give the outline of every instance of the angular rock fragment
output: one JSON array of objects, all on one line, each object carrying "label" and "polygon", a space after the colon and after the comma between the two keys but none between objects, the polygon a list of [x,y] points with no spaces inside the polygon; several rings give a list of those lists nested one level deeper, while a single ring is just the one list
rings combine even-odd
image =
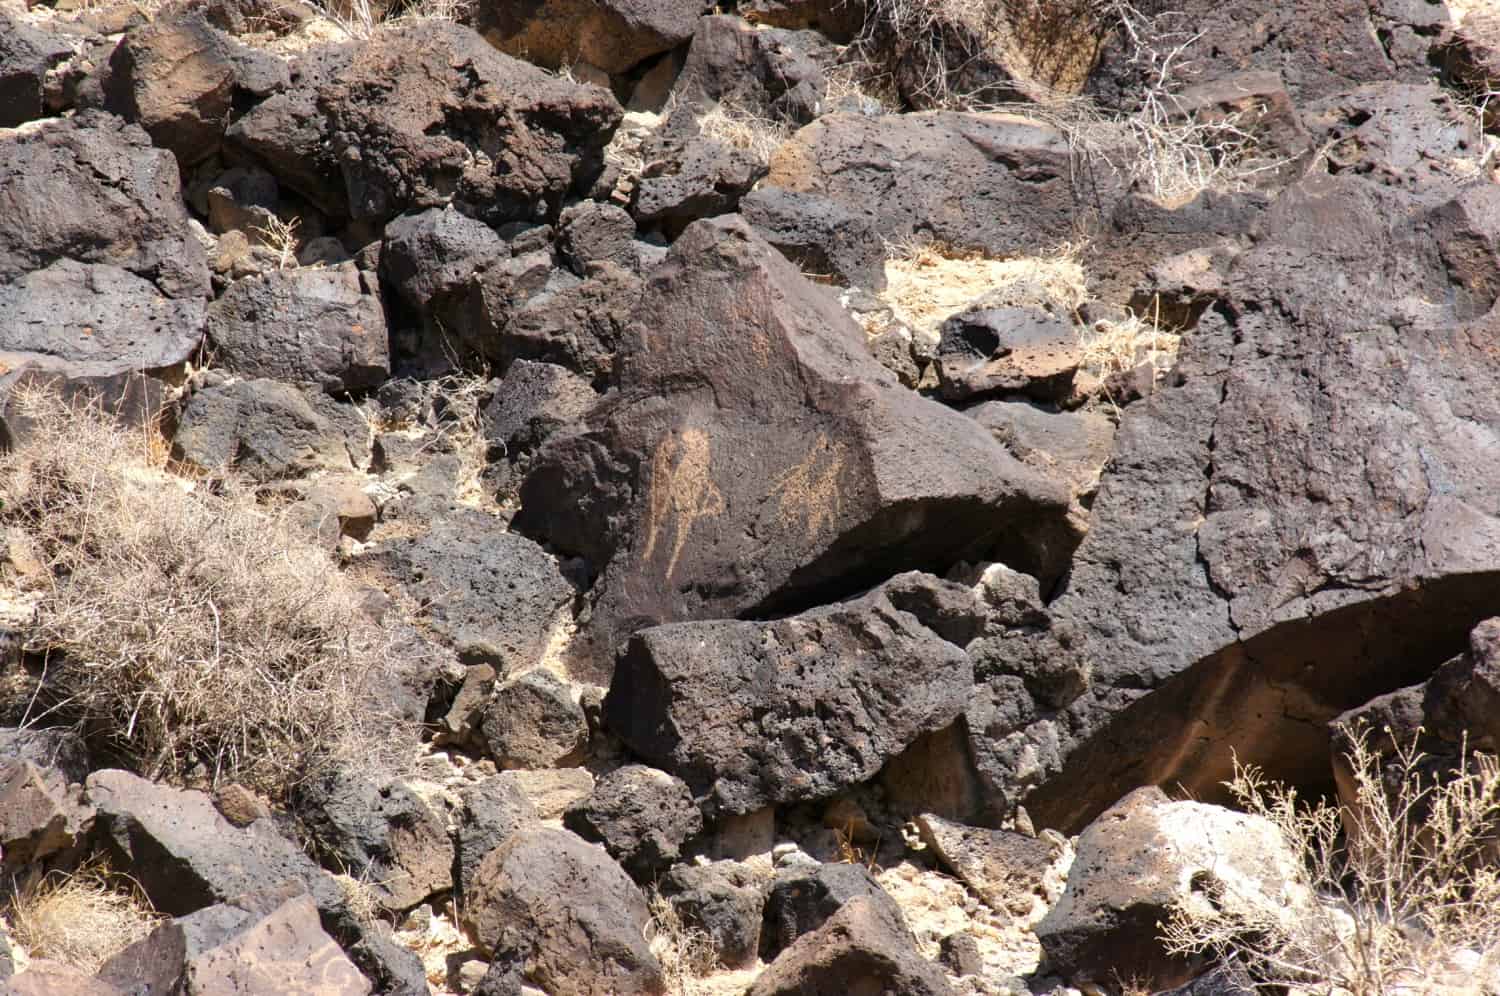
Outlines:
[{"label": "angular rock fragment", "polygon": [[718,861],[703,865],[684,863],[673,866],[658,883],[658,887],[685,924],[703,931],[711,938],[721,964],[735,968],[755,960],[759,948],[765,899],[765,884],[760,873],[743,864],[732,861]]},{"label": "angular rock fragment", "polygon": [[773,959],[803,936],[815,932],[852,900],[861,899],[878,911],[882,919],[905,928],[900,909],[866,869],[856,864],[826,863],[808,869],[781,873],[769,886],[765,894],[761,939],[762,956]]},{"label": "angular rock fragment", "polygon": [[233,467],[260,481],[297,476],[316,470],[351,471],[358,453],[352,452],[347,417],[331,399],[310,397],[292,386],[261,378],[206,388],[193,395],[184,408],[172,444],[173,458],[211,472]]},{"label": "angular rock fragment", "polygon": [[579,0],[542,0],[524,5],[495,0],[482,0],[473,7],[472,25],[501,51],[554,70],[581,62],[610,74],[623,73],[649,57],[670,50],[690,38],[705,5],[698,0],[607,0],[598,3]]},{"label": "angular rock fragment", "polygon": [[853,592],[903,569],[946,565],[996,548],[1015,565],[1050,579],[1059,572],[1073,543],[1062,486],[1022,467],[974,422],[906,391],[867,351],[863,333],[840,308],[738,219],[714,219],[689,228],[654,273],[636,313],[618,369],[619,394],[590,414],[587,432],[556,438],[533,460],[514,527],[585,559],[597,575],[594,626],[612,645],[642,625],[672,620],[770,613]]},{"label": "angular rock fragment", "polygon": [[1117,976],[1138,978],[1155,990],[1178,985],[1191,979],[1195,967],[1184,958],[1168,956],[1159,939],[1159,923],[1169,918],[1174,905],[1192,899],[1195,893],[1291,919],[1312,899],[1303,883],[1303,868],[1274,825],[1265,819],[1194,802],[1170,802],[1158,788],[1144,788],[1131,793],[1091,824],[1078,841],[1077,854],[1061,899],[1035,929],[1051,968],[1076,982],[1104,982]]},{"label": "angular rock fragment", "polygon": [[74,53],[73,45],[66,37],[23,22],[9,14],[0,13],[0,128],[12,128],[41,117],[47,110],[44,102],[46,77],[51,68],[67,60]]},{"label": "angular rock fragment", "polygon": [[302,72],[287,91],[264,102],[234,123],[227,136],[232,147],[271,170],[280,180],[331,213],[379,223],[407,210],[453,204],[491,223],[555,217],[569,191],[587,191],[602,169],[602,152],[620,118],[621,110],[606,90],[567,81],[497,52],[469,28],[432,19],[379,34],[367,41],[308,53]]},{"label": "angular rock fragment", "polygon": [[697,622],[652,627],[635,634],[620,658],[604,706],[605,723],[641,756],[682,778],[715,811],[742,815],[768,804],[820,799],[868,779],[919,735],[945,726],[964,709],[972,694],[973,665],[960,648],[947,642],[879,590],[859,599],[773,622]]},{"label": "angular rock fragment", "polygon": [[870,117],[840,113],[824,116],[795,134],[776,152],[763,186],[825,196],[853,214],[867,218],[879,234],[890,242],[921,237],[1002,256],[1023,254],[1054,242],[1094,208],[1095,193],[1075,177],[1067,139],[1053,127],[1017,116],[993,113],[934,112]]},{"label": "angular rock fragment", "polygon": [[492,954],[492,974],[498,965],[521,974],[524,980],[548,992],[601,992],[658,996],[664,991],[661,969],[642,933],[650,917],[644,895],[604,851],[563,830],[536,828],[518,831],[486,857],[475,878],[464,911],[464,922],[481,948]]},{"label": "angular rock fragment", "polygon": [[1019,394],[1045,401],[1064,400],[1072,391],[1073,377],[1083,357],[1078,337],[1071,323],[1029,308],[986,308],[962,312],[947,319],[942,326],[936,366],[940,394],[948,401],[964,401],[997,394]]},{"label": "angular rock fragment", "polygon": [[5,868],[14,873],[36,862],[58,855],[66,856],[81,844],[93,824],[94,812],[82,802],[81,791],[76,784],[70,786],[65,775],[56,769],[39,767],[28,760],[0,762],[0,850]]},{"label": "angular rock fragment", "polygon": [[538,824],[542,817],[522,786],[517,782],[502,775],[485,778],[460,790],[462,804],[457,837],[457,861],[460,874],[459,888],[462,895],[467,896],[474,887],[477,874],[484,859],[518,830]]},{"label": "angular rock fragment", "polygon": [[1033,916],[1039,904],[1044,910],[1050,899],[1044,879],[1057,857],[1056,848],[1047,841],[1006,830],[993,830],[970,827],[948,821],[931,814],[924,814],[915,821],[923,842],[932,849],[942,863],[961,879],[992,909],[1019,917]]},{"label": "angular rock fragment", "polygon": [[564,816],[565,826],[586,840],[600,843],[638,881],[647,881],[682,858],[683,844],[703,830],[703,819],[686,785],[680,779],[644,765],[630,764],[598,778],[591,796],[570,808]]},{"label": "angular rock fragment", "polygon": [[498,685],[484,708],[480,731],[488,752],[502,769],[522,768],[527,769],[544,768],[566,763],[577,755],[587,742],[589,730],[585,715],[571,688],[553,673],[536,667]]},{"label": "angular rock fragment", "polygon": [[908,930],[877,905],[864,898],[853,898],[817,930],[800,938],[759,975],[746,996],[793,996],[804,993],[847,992],[893,992],[908,996],[950,996],[953,992],[941,969],[922,958]]},{"label": "angular rock fragment", "polygon": [[373,557],[423,605],[424,620],[450,641],[466,663],[490,663],[502,674],[528,669],[539,663],[553,618],[574,597],[574,591],[557,566],[556,560],[532,541],[507,531],[495,518],[475,511],[455,511],[416,536],[388,540]]},{"label": "angular rock fragment", "polygon": [[236,281],[208,308],[207,331],[223,369],[245,376],[313,384],[331,393],[375,387],[389,375],[390,362],[385,317],[373,279],[362,275],[351,263],[339,266],[282,270]]},{"label": "angular rock fragment", "polygon": [[764,186],[747,195],[740,203],[740,211],[761,236],[780,251],[804,273],[828,276],[835,283],[876,291],[885,288],[885,244],[870,218],[820,194],[795,192],[781,187]]}]

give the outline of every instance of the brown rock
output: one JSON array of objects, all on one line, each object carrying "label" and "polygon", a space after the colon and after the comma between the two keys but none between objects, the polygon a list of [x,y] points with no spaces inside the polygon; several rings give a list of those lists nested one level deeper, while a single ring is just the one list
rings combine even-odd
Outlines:
[{"label": "brown rock", "polygon": [[92,827],[94,816],[92,808],[84,804],[80,786],[68,784],[66,777],[56,769],[39,767],[29,761],[11,761],[0,764],[0,846],[5,868],[14,872],[32,863],[74,849]]},{"label": "brown rock", "polygon": [[525,4],[496,0],[483,0],[475,5],[472,23],[499,50],[552,70],[582,62],[610,74],[622,73],[649,57],[673,48],[689,39],[705,5],[699,0],[607,0],[598,3],[581,0],[531,0]]},{"label": "brown rock", "polygon": [[936,854],[941,862],[968,885],[992,909],[1019,917],[1031,915],[1039,904],[1048,902],[1044,878],[1057,856],[1055,847],[1047,841],[1006,830],[989,830],[953,823],[931,814],[924,814],[915,820],[921,838]]},{"label": "brown rock", "polygon": [[882,906],[866,898],[853,898],[817,929],[800,937],[759,975],[745,996],[801,996],[805,994],[862,993],[892,993],[898,996],[949,996],[953,992],[941,970],[920,955],[907,928],[895,921]]}]

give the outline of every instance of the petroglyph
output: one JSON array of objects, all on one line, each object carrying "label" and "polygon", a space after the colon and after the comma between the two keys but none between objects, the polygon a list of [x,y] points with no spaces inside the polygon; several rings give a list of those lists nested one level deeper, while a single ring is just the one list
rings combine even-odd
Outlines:
[{"label": "petroglyph", "polygon": [[722,494],[711,477],[710,438],[702,429],[688,428],[664,438],[653,457],[646,527],[647,538],[642,557],[648,561],[653,558],[659,538],[666,529],[671,531],[673,544],[664,576],[671,577],[694,525],[700,518],[721,515],[727,507]]},{"label": "petroglyph", "polygon": [[847,456],[845,443],[830,443],[825,435],[820,434],[802,462],[777,475],[769,495],[778,499],[779,521],[783,528],[790,529],[800,526],[807,537],[814,538],[825,529],[834,526],[842,509],[842,493],[838,483]]}]

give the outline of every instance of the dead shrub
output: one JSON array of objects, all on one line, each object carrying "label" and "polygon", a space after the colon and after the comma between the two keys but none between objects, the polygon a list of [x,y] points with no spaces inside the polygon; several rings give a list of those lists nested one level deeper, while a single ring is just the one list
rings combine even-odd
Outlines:
[{"label": "dead shrub", "polygon": [[702,929],[686,925],[671,902],[653,890],[647,898],[651,917],[647,926],[646,937],[653,953],[661,965],[667,993],[677,996],[696,996],[705,990],[701,981],[712,975],[718,968],[719,953],[712,937]]},{"label": "dead shrub", "polygon": [[1369,746],[1368,730],[1357,730],[1348,756],[1355,801],[1348,809],[1324,802],[1304,803],[1294,790],[1268,783],[1257,769],[1238,765],[1230,788],[1244,809],[1272,821],[1304,863],[1305,885],[1313,899],[1297,910],[1276,910],[1226,897],[1197,897],[1179,906],[1162,930],[1167,949],[1179,954],[1208,953],[1241,961],[1263,987],[1364,996],[1493,992],[1500,986],[1500,874],[1492,855],[1500,825],[1500,759],[1464,750],[1464,769],[1432,778],[1416,745],[1396,746],[1394,758],[1384,758]]},{"label": "dead shrub", "polygon": [[354,590],[323,549],[313,546],[237,480],[189,483],[168,473],[156,432],[124,429],[105,418],[97,406],[77,409],[38,389],[16,395],[12,403],[31,425],[20,445],[0,458],[0,523],[22,535],[45,569],[28,580],[37,604],[26,648],[47,661],[36,709],[75,718],[91,738],[150,776],[180,780],[190,772],[240,781],[278,798],[299,781],[347,760],[367,766],[395,762],[415,740],[415,731],[376,705],[372,691],[392,667],[388,635],[362,612]]},{"label": "dead shrub", "polygon": [[1082,368],[1103,381],[1112,374],[1128,372],[1144,362],[1151,366],[1154,379],[1159,379],[1175,364],[1181,341],[1181,335],[1161,327],[1159,313],[1142,315],[1129,311],[1123,319],[1097,321],[1081,330]]},{"label": "dead shrub", "polygon": [[53,873],[18,888],[9,898],[6,916],[13,938],[30,957],[55,960],[92,973],[114,954],[149,934],[165,918],[155,913],[139,887],[128,877],[111,872],[103,863],[93,862],[71,874]]},{"label": "dead shrub", "polygon": [[727,97],[696,118],[699,133],[728,147],[746,153],[762,166],[768,165],[775,152],[791,134],[790,126],[740,101]]}]

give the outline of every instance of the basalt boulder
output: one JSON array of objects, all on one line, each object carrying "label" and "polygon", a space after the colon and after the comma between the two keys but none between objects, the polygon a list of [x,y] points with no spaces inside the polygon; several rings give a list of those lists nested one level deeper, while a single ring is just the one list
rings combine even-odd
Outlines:
[{"label": "basalt boulder", "polygon": [[639,755],[682,778],[710,811],[742,815],[768,805],[823,799],[874,776],[884,764],[921,735],[946,726],[965,709],[973,693],[973,665],[965,653],[901,607],[882,589],[858,599],[772,622],[709,621],[658,626],[636,633],[619,660],[602,710],[607,725]]},{"label": "basalt boulder", "polygon": [[1127,411],[1065,593],[1049,609],[1084,636],[1095,682],[1051,731],[1066,768],[1026,803],[1041,823],[1076,828],[1134,784],[1180,784],[1210,800],[1230,770],[1230,749],[1292,782],[1327,786],[1327,720],[1377,694],[1417,682],[1461,650],[1472,626],[1496,612],[1500,575],[1500,437],[1500,365],[1495,354],[1496,193],[1477,184],[1439,205],[1363,179],[1312,177],[1283,193],[1255,227],[1254,245],[1229,262],[1221,301],[1206,312],[1185,344],[1169,386]]},{"label": "basalt boulder", "polygon": [[302,73],[285,92],[259,105],[235,123],[228,135],[232,147],[275,173],[280,181],[334,214],[380,223],[405,210],[441,206],[450,202],[491,223],[555,217],[569,191],[587,192],[603,168],[603,151],[621,117],[620,107],[605,89],[574,83],[496,51],[472,30],[449,22],[423,21],[358,42],[308,53]]},{"label": "basalt boulder", "polygon": [[1076,223],[1111,202],[1113,187],[1100,176],[1097,188],[1089,172],[1075,170],[1068,139],[1057,128],[1019,116],[999,113],[932,112],[869,117],[845,113],[828,114],[797,132],[776,151],[763,187],[781,187],[793,192],[821,194],[855,214],[869,219],[879,234],[888,240],[927,238],[1003,256],[1027,253],[1064,239]]},{"label": "basalt boulder", "polygon": [[826,292],[810,283],[737,217],[700,222],[682,235],[649,281],[628,330],[618,367],[619,389],[590,414],[586,431],[552,439],[537,455],[521,491],[522,507],[512,525],[567,554],[585,557],[595,582],[594,626],[614,646],[639,627],[667,621],[756,615],[784,611],[854,593],[903,569],[945,567],[990,551],[1050,581],[1063,567],[1075,540],[1067,525],[1065,487],[1022,466],[973,421],[904,389],[868,352],[863,333]]},{"label": "basalt boulder", "polygon": [[523,4],[501,0],[482,0],[474,5],[470,23],[501,51],[554,70],[581,62],[609,74],[623,73],[648,58],[671,49],[688,40],[706,6],[699,0],[529,0]]}]

